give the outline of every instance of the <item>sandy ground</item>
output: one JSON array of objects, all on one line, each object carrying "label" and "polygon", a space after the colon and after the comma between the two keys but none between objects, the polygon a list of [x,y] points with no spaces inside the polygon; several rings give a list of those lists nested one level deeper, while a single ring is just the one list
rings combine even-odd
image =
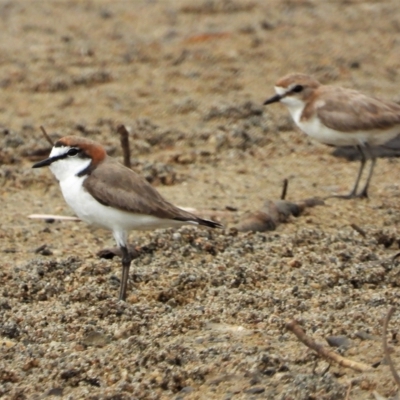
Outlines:
[{"label": "sandy ground", "polygon": [[[0,197],[0,283],[0,397],[6,399],[62,398],[67,399],[346,399],[373,399],[373,390],[389,398],[397,391],[382,351],[382,322],[390,306],[400,303],[399,263],[390,259],[399,249],[398,224],[400,220],[398,170],[399,159],[379,159],[368,200],[343,201],[332,199],[279,226],[275,232],[237,233],[233,228],[247,211],[259,209],[265,200],[279,198],[283,179],[289,178],[289,200],[347,192],[353,183],[358,164],[332,157],[330,148],[314,143],[294,128],[286,110],[278,104],[265,109],[260,104],[273,93],[275,79],[294,70],[313,74],[324,83],[348,86],[388,99],[400,101],[400,3],[396,1],[242,0],[200,1],[178,0],[146,1],[0,1]],[[73,215],[65,204],[56,181],[48,170],[31,170],[32,163],[48,155],[49,147],[38,129],[43,124],[53,139],[68,134],[83,135],[102,142],[113,156],[121,158],[122,153],[114,127],[121,122],[131,130],[132,157],[137,171],[146,175],[169,201],[218,219],[227,227],[222,231],[183,229],[131,234],[131,241],[142,250],[132,269],[127,303],[117,302],[121,261],[98,259],[96,251],[114,245],[111,234],[74,222],[45,222],[26,218],[33,213]],[[348,358],[377,367],[371,372],[361,373],[323,361],[285,329],[286,322],[297,318],[309,335],[323,344],[329,336],[345,335],[345,345],[334,350]],[[395,363],[400,366],[399,345],[396,339],[400,318],[397,309],[389,327],[389,343]],[[365,237],[350,227],[353,223],[365,230]]]}]

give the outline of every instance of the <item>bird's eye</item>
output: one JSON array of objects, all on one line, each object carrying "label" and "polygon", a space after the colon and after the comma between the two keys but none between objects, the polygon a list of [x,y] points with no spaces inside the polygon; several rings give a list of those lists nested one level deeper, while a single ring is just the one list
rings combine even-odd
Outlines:
[{"label": "bird's eye", "polygon": [[301,85],[296,85],[292,90],[292,92],[298,93],[302,91],[303,91],[304,87]]},{"label": "bird's eye", "polygon": [[68,156],[76,156],[78,154],[79,150],[75,148],[72,148],[67,152]]}]

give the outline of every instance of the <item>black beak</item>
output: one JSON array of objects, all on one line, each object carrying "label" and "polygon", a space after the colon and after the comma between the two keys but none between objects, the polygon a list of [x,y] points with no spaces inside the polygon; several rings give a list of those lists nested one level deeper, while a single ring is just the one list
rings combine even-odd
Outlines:
[{"label": "black beak", "polygon": [[40,168],[45,166],[49,166],[54,160],[55,162],[54,158],[51,157],[44,160],[38,162],[33,165],[32,168]]},{"label": "black beak", "polygon": [[281,100],[283,96],[278,94],[277,94],[273,96],[265,101],[264,101],[263,105],[268,105],[273,103],[278,102]]}]

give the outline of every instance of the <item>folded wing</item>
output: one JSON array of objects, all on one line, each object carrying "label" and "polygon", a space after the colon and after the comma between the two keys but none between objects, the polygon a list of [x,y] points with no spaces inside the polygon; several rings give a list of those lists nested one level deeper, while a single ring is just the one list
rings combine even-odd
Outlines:
[{"label": "folded wing", "polygon": [[84,180],[83,186],[99,203],[125,211],[135,213],[149,215],[164,219],[176,220],[186,222],[192,222],[211,227],[221,227],[218,223],[200,218],[173,205],[167,201],[143,178],[131,170],[109,157],[104,161]]},{"label": "folded wing", "polygon": [[321,100],[316,104],[317,108],[316,112],[322,123],[328,127],[338,131],[347,132],[391,129],[398,126],[400,131],[400,105],[375,98],[366,96],[356,91],[341,88],[337,88],[334,92],[330,92],[328,96],[321,96]]}]

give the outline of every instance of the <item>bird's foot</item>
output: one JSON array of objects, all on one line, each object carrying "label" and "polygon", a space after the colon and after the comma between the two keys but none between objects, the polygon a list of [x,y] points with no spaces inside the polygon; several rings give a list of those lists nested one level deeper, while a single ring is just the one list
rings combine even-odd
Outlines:
[{"label": "bird's foot", "polygon": [[367,199],[368,197],[368,193],[366,188],[364,188],[361,192],[357,194],[357,198],[362,198]]}]

